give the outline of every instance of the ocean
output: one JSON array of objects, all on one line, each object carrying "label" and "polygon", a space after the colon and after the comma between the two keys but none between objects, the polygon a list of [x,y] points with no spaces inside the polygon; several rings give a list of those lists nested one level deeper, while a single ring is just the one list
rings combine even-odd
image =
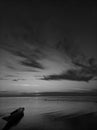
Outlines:
[{"label": "ocean", "polygon": [[87,130],[90,128],[94,130],[96,130],[97,128],[97,103],[92,101],[93,100],[87,101],[89,100],[74,100],[74,97],[70,96],[71,97],[64,97],[66,96],[60,97],[62,96],[57,97],[45,96],[37,96],[35,97],[0,97],[0,130],[4,130],[3,129],[7,124],[7,122],[1,118],[4,118],[2,117],[9,115],[11,112],[20,107],[24,107],[25,108],[24,115],[18,123],[10,125],[11,126],[7,129],[5,130]]}]

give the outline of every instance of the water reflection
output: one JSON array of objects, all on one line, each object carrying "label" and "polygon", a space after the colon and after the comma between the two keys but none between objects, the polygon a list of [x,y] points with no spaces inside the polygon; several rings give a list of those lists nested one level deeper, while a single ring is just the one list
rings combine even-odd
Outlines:
[{"label": "water reflection", "polygon": [[97,130],[97,113],[95,112],[91,112],[93,113],[86,113],[88,114],[82,113],[73,114],[67,115],[63,115],[60,113],[61,114],[57,113],[51,113],[40,115],[42,116],[38,115],[33,120],[33,117],[30,123],[27,123],[26,127],[24,129],[24,127],[20,130],[90,130],[94,129],[92,130]]},{"label": "water reflection", "polygon": [[72,98],[68,98],[62,97],[62,99],[58,97],[57,98],[45,97],[40,97],[36,98],[32,97],[17,97],[19,98],[13,97],[15,98],[4,98],[0,99],[0,113],[2,114],[6,113],[7,114],[11,112],[16,108],[20,107],[24,107],[25,109],[23,117],[21,117],[19,121],[7,123],[5,127],[5,121],[0,119],[0,130],[3,128],[3,130],[10,130],[8,129],[15,130],[87,130],[91,129],[96,130],[97,128],[97,103],[93,102],[81,101],[70,101],[68,100]]},{"label": "water reflection", "polygon": [[65,130],[63,129],[70,130],[90,130],[94,129],[92,130],[97,130],[97,112],[93,112],[91,113],[86,113],[88,114],[82,113],[72,114],[65,116],[67,115],[61,115],[58,113],[54,114],[56,113],[53,114],[53,113],[46,114],[45,117],[48,118],[49,122],[51,122],[51,124],[53,124],[57,125],[52,128],[55,130]]}]

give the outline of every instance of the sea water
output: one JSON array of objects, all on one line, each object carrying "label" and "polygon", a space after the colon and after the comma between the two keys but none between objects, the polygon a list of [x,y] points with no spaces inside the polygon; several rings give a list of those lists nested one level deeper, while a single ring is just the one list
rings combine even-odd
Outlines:
[{"label": "sea water", "polygon": [[[0,130],[1,130],[5,127],[7,123],[6,121],[2,119],[3,117],[9,115],[10,113],[11,112],[20,107],[24,107],[25,109],[23,118],[16,124],[11,126],[7,129],[16,130],[75,130],[79,128],[77,127],[75,127],[77,123],[76,120],[74,123],[74,120],[69,120],[72,118],[67,118],[65,117],[70,117],[71,114],[71,117],[75,116],[83,115],[91,113],[97,113],[97,103],[92,101],[78,100],[80,101],[70,100],[73,97],[53,97],[47,96],[49,97],[36,96],[38,97],[0,97]],[[86,118],[85,120],[87,121],[90,120]],[[89,129],[85,127],[85,130]],[[80,125],[81,123],[81,119],[79,124]],[[96,116],[95,117],[97,120]],[[82,129],[84,130],[84,128]]]}]

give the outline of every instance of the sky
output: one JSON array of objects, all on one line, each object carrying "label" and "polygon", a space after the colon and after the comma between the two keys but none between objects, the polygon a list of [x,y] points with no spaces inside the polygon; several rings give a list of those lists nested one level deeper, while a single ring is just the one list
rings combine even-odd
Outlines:
[{"label": "sky", "polygon": [[17,2],[16,1],[12,2],[0,2],[0,18],[1,16],[0,25],[0,92],[51,92],[58,91],[56,92],[77,91],[91,91],[97,89],[97,54],[96,47],[97,49],[96,34],[96,27],[97,7],[95,1],[88,1],[87,3],[80,1],[73,1],[64,2],[57,0],[53,2],[49,1],[37,1],[35,2],[31,1]]}]

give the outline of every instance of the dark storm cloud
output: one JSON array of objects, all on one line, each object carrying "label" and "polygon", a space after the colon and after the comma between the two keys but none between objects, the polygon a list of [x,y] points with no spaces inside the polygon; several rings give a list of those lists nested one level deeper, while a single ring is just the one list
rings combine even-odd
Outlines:
[{"label": "dark storm cloud", "polygon": [[[30,59],[28,60],[33,59],[37,59],[35,60],[40,59],[43,57],[44,57],[44,55],[41,50],[41,47],[40,50],[37,46],[35,50],[34,47],[34,46],[29,45],[29,49],[28,47],[23,46],[23,49],[21,50],[17,49],[19,50],[16,50],[12,51],[14,50],[11,51],[14,55],[19,56],[23,58]],[[31,46],[32,48],[31,50],[30,48]]]},{"label": "dark storm cloud", "polygon": [[66,72],[56,75],[57,74],[45,76],[42,78],[40,79],[45,80],[65,80],[80,81],[86,81],[87,82],[93,79],[96,80],[95,77],[97,77],[97,64],[95,65],[87,66],[79,63],[75,63],[76,66],[80,68],[76,69],[71,69],[66,71]]},{"label": "dark storm cloud", "polygon": [[42,52],[41,51],[36,49],[36,50],[31,49],[33,50],[28,49],[27,51],[23,50],[25,51],[20,51],[16,50],[18,51],[13,51],[12,53],[17,56],[24,58],[24,60],[20,61],[20,65],[21,64],[24,66],[37,68],[42,69],[44,69],[43,65],[36,60],[39,60],[40,59],[41,61],[42,57]]},{"label": "dark storm cloud", "polygon": [[[76,71],[74,72],[72,69],[71,72],[73,71],[73,74],[69,74],[68,72],[65,74],[55,75],[51,75],[40,79],[45,80],[65,80],[78,81],[83,81],[87,82],[93,78],[93,76],[77,76]],[[78,73],[78,72],[77,71],[77,73]]]},{"label": "dark storm cloud", "polygon": [[45,69],[44,68],[41,64],[34,60],[24,60],[26,61],[21,61],[21,64],[28,67],[33,67],[41,69]]},{"label": "dark storm cloud", "polygon": [[11,81],[17,81],[15,82],[25,80],[27,79],[25,79],[14,79]]},{"label": "dark storm cloud", "polygon": [[79,81],[88,81],[92,79],[93,78],[92,74],[91,76],[81,76],[79,75],[78,77],[78,74],[79,72],[72,70],[68,71],[66,72],[68,73],[56,75],[43,76],[45,77],[40,79],[45,80],[66,80]]}]

